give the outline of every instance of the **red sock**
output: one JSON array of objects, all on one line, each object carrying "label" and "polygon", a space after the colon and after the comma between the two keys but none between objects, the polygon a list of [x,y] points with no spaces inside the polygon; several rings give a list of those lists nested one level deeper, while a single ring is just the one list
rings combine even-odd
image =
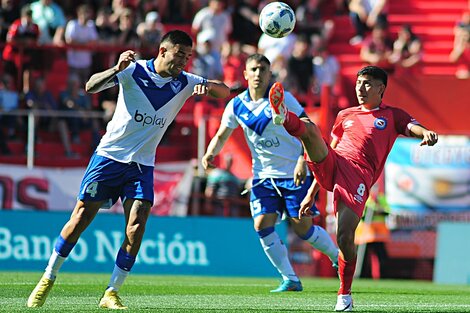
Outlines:
[{"label": "red sock", "polygon": [[351,294],[351,288],[354,274],[356,265],[356,259],[353,260],[355,261],[345,261],[341,256],[338,258],[339,264],[339,269],[340,287],[338,291],[338,295],[344,295]]},{"label": "red sock", "polygon": [[300,120],[298,116],[291,112],[287,112],[286,119],[283,125],[289,134],[296,137],[299,137],[305,133],[306,129],[304,122]]}]

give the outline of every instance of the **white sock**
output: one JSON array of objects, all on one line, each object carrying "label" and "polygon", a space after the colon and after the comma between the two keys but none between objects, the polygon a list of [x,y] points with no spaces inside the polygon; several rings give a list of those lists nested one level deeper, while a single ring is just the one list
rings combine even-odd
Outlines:
[{"label": "white sock", "polygon": [[47,279],[55,280],[59,270],[66,259],[66,258],[59,255],[58,254],[54,249],[51,255],[47,266],[45,270],[44,277],[49,278]]},{"label": "white sock", "polygon": [[299,281],[299,279],[295,273],[291,264],[288,258],[288,254],[286,246],[282,242],[275,231],[267,236],[260,239],[261,244],[267,256],[271,262],[281,275],[284,280]]},{"label": "white sock", "polygon": [[122,269],[115,265],[114,268],[110,281],[106,290],[113,290],[117,292],[123,284],[129,273],[129,272]]},{"label": "white sock", "polygon": [[329,257],[332,262],[338,262],[338,255],[339,251],[330,236],[326,231],[326,230],[319,226],[314,225],[314,231],[311,237],[305,240],[308,242],[316,249],[320,251]]}]

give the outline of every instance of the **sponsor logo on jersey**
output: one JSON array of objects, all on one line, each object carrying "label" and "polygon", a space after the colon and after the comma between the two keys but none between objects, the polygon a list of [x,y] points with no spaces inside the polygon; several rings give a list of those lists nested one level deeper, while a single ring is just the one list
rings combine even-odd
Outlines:
[{"label": "sponsor logo on jersey", "polygon": [[143,127],[148,125],[152,126],[156,126],[160,128],[164,128],[167,121],[167,119],[165,118],[159,117],[156,115],[147,115],[147,113],[140,113],[137,109],[134,115],[134,121],[138,123],[141,123]]},{"label": "sponsor logo on jersey", "polygon": [[374,127],[380,130],[384,130],[387,126],[387,120],[385,118],[381,117],[374,119]]},{"label": "sponsor logo on jersey", "polygon": [[362,203],[363,201],[363,197],[358,194],[356,194],[355,196],[354,194],[354,198],[357,202]]},{"label": "sponsor logo on jersey", "polygon": [[344,122],[344,129],[348,128],[353,126],[354,121],[352,120],[348,120]]},{"label": "sponsor logo on jersey", "polygon": [[148,80],[144,79],[140,77],[139,76],[139,80],[146,86],[144,87],[148,87],[149,85],[149,84]]},{"label": "sponsor logo on jersey", "polygon": [[273,138],[261,138],[255,143],[255,147],[259,149],[268,149],[274,147],[278,147],[280,146],[280,142],[279,138],[275,137]]}]

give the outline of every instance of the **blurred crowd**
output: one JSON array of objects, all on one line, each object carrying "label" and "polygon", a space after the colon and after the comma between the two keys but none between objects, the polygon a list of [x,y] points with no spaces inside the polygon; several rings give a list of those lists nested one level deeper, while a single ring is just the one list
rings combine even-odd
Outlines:
[{"label": "blurred crowd", "polygon": [[[259,12],[270,0],[106,0],[86,1],[58,0],[0,0],[0,40],[3,48],[0,84],[0,108],[4,113],[18,108],[29,109],[80,111],[97,110],[105,113],[105,121],[91,122],[85,117],[60,119],[51,122],[48,118],[38,118],[37,127],[60,132],[65,147],[77,140],[81,128],[86,127],[98,133],[113,113],[117,90],[111,89],[91,99],[82,89],[91,73],[114,65],[120,49],[127,48],[138,50],[140,58],[154,58],[161,37],[171,26],[186,25],[196,43],[189,71],[211,79],[223,80],[235,93],[247,87],[243,72],[246,57],[256,51],[265,54],[272,64],[274,79],[283,82],[288,89],[295,94],[303,106],[318,106],[323,86],[330,87],[334,98],[340,83],[340,62],[330,51],[329,44],[335,30],[334,15],[348,16],[355,32],[348,44],[359,47],[361,60],[365,63],[381,66],[391,73],[416,69],[422,60],[423,44],[410,25],[403,25],[396,36],[390,35],[388,19],[388,0],[335,0],[333,13],[324,14],[323,9],[333,5],[327,0],[294,0],[286,1],[294,9],[297,19],[295,31],[282,39],[274,39],[262,33],[258,25]],[[468,77],[469,49],[469,13],[465,12],[456,25],[454,46],[449,58],[451,62],[462,63],[460,77]],[[61,57],[55,49],[34,49],[34,47],[67,47],[65,56],[69,78],[66,89],[56,93],[49,90],[44,78],[55,59]],[[25,126],[20,117],[2,115],[4,130],[0,135],[6,139],[15,137],[15,130]],[[0,153],[8,153],[8,147],[3,144],[0,148]]]}]

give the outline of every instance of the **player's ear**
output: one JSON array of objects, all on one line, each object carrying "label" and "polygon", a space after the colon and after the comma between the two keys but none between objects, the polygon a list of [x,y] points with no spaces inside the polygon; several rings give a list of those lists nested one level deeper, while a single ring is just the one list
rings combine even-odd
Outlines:
[{"label": "player's ear", "polygon": [[243,70],[243,75],[246,81],[247,79],[248,81],[248,75],[246,70]]}]

